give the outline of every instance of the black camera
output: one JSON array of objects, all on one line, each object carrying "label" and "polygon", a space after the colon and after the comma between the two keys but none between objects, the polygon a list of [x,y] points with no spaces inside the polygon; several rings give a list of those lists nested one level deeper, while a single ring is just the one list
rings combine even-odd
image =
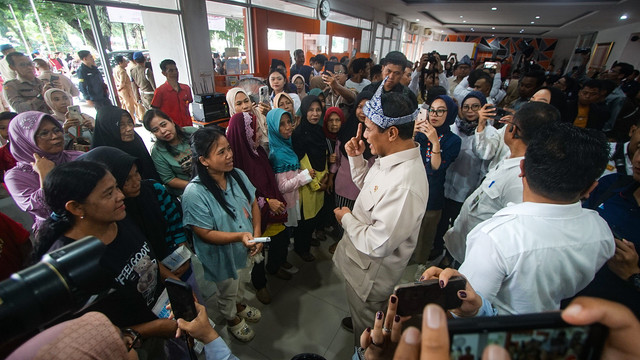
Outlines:
[{"label": "black camera", "polygon": [[39,263],[12,275],[9,279],[0,282],[0,338],[4,342],[32,331],[49,323],[65,314],[76,312],[103,297],[95,294],[105,295],[111,286],[113,280],[101,266],[100,261],[106,246],[98,239],[94,237],[86,237],[45,255]]},{"label": "black camera", "polygon": [[589,48],[577,48],[574,53],[575,54],[589,54],[591,53],[591,49]]},{"label": "black camera", "polygon": [[435,55],[437,54],[441,60],[446,59],[446,56],[444,56],[441,54],[437,53],[437,51],[432,51],[434,52],[428,53],[428,59],[427,61],[432,63],[437,61]]}]

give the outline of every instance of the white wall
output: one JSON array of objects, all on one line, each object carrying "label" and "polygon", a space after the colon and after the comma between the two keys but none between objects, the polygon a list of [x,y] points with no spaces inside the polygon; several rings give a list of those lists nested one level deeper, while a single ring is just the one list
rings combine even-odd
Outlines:
[{"label": "white wall", "polygon": [[[632,65],[637,69],[640,68],[640,38],[634,42],[629,40],[626,45],[620,58],[620,62],[626,62]],[[640,33],[630,34],[630,37],[634,35],[640,37]]]},{"label": "white wall", "polygon": [[[610,68],[614,61],[618,60],[619,61],[628,42],[631,33],[637,32],[640,27],[640,23],[637,22],[605,30],[599,31],[596,38],[594,46],[599,43],[604,43],[613,41],[614,45],[607,61],[606,68]],[[635,64],[639,63],[636,60]]]}]

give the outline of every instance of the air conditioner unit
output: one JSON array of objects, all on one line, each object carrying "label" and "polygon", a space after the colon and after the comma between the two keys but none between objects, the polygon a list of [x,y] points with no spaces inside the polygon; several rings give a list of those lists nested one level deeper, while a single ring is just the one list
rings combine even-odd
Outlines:
[{"label": "air conditioner unit", "polygon": [[402,24],[402,19],[393,15],[388,15],[387,20],[387,25],[393,28],[400,28],[400,27]]},{"label": "air conditioner unit", "polygon": [[432,29],[428,28],[425,28],[423,31],[423,36],[431,36],[432,34]]},{"label": "air conditioner unit", "polygon": [[419,32],[420,26],[416,23],[410,23],[409,27],[408,32],[414,34]]}]

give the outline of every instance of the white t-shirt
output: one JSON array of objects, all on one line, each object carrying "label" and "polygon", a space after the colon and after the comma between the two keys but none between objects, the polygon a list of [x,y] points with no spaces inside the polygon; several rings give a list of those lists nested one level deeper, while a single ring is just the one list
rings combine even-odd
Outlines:
[{"label": "white t-shirt", "polygon": [[351,89],[355,89],[358,93],[362,92],[363,89],[370,84],[371,84],[371,81],[367,79],[361,79],[363,80],[359,83],[354,82],[350,79],[346,81],[345,86],[347,88]]}]

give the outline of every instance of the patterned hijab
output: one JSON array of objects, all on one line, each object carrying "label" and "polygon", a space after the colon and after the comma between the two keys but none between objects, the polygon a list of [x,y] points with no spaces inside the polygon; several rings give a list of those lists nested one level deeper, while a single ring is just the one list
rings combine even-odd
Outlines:
[{"label": "patterned hijab", "polygon": [[293,115],[285,110],[279,108],[275,108],[268,112],[267,117],[268,132],[270,147],[269,159],[275,173],[280,173],[299,169],[299,161],[297,156],[293,149],[291,138],[285,140],[281,135],[279,129],[282,116],[288,114],[293,122]]},{"label": "patterned hijab", "polygon": [[9,124],[9,137],[11,145],[10,151],[20,167],[31,169],[31,163],[35,161],[33,155],[35,153],[53,162],[57,165],[71,161],[80,156],[83,152],[64,150],[56,154],[46,153],[37,146],[35,138],[38,129],[44,120],[48,120],[62,130],[61,124],[49,114],[35,111],[29,111],[18,114]]},{"label": "patterned hijab", "polygon": [[[456,125],[461,132],[466,135],[470,136],[474,133],[476,128],[478,124],[478,121],[469,121],[459,116],[456,120]],[[480,102],[483,107],[487,102],[486,98],[481,92],[477,91],[470,91],[465,97],[460,105],[460,109],[469,98],[477,98]]]}]

